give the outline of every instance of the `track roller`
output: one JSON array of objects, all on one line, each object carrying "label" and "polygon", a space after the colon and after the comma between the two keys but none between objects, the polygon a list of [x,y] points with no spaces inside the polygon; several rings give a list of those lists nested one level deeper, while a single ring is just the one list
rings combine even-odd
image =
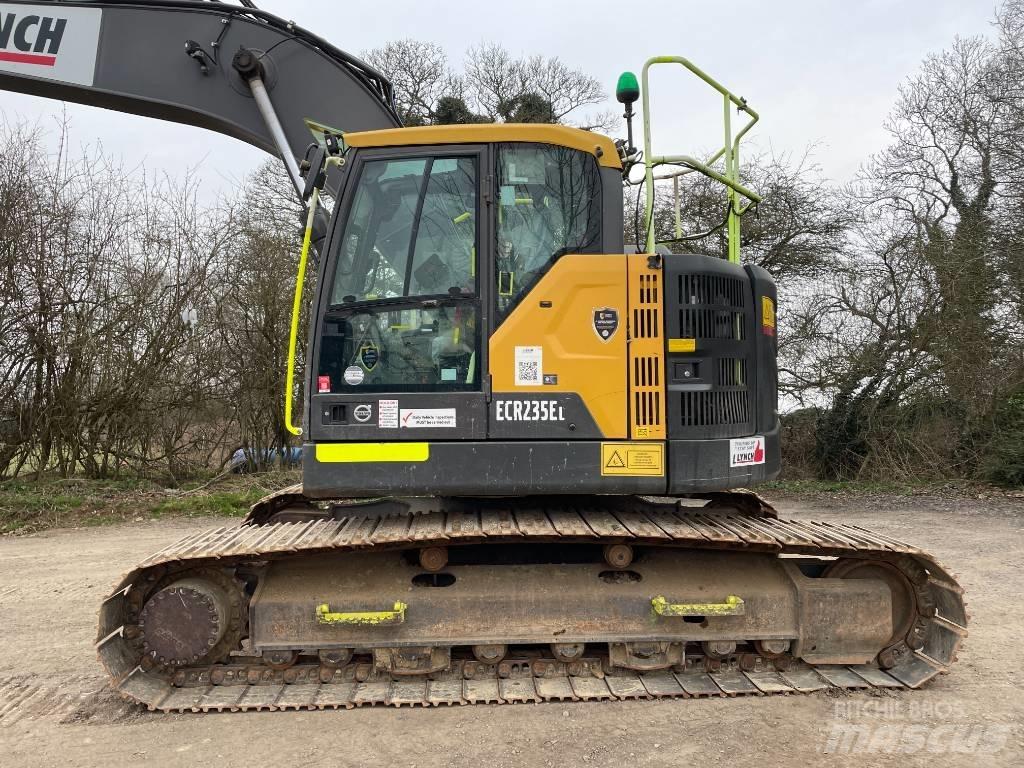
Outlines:
[{"label": "track roller", "polygon": [[297,651],[291,650],[274,650],[270,651],[264,651],[263,655],[263,659],[266,664],[273,669],[282,670],[292,666],[296,661],[298,657]]},{"label": "track roller", "polygon": [[605,545],[603,549],[603,555],[606,563],[610,566],[617,569],[622,569],[627,567],[633,562],[633,551],[632,547],[626,544],[619,543]]},{"label": "track roller", "polygon": [[553,643],[550,647],[552,653],[557,660],[564,662],[572,662],[578,660],[583,656],[585,648],[585,644],[581,643]]},{"label": "track roller", "polygon": [[707,657],[718,660],[725,659],[735,653],[737,646],[736,642],[728,641],[704,641],[701,645],[703,651]]},{"label": "track roller", "polygon": [[477,661],[487,664],[492,664],[500,662],[507,655],[508,647],[504,644],[488,644],[484,645],[473,645],[472,652]]},{"label": "track roller", "polygon": [[344,666],[351,660],[353,653],[352,649],[346,648],[341,649],[319,650],[318,655],[321,663],[325,666],[336,669]]},{"label": "track roller", "polygon": [[428,547],[420,550],[419,555],[419,563],[422,568],[429,572],[437,572],[444,568],[448,561],[448,552],[447,547]]},{"label": "track roller", "polygon": [[762,640],[754,641],[754,646],[757,653],[768,658],[775,658],[780,657],[789,651],[791,644],[790,640],[778,639],[772,640]]}]

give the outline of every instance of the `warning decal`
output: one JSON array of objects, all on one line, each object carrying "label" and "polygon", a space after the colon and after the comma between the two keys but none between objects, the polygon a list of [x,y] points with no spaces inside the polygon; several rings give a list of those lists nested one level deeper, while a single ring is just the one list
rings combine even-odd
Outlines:
[{"label": "warning decal", "polygon": [[623,443],[601,443],[601,476],[664,476],[664,446],[660,444],[621,442]]},{"label": "warning decal", "polygon": [[400,427],[405,428],[456,428],[457,409],[453,408],[401,408],[400,413]]},{"label": "warning decal", "polygon": [[776,332],[776,314],[774,301],[769,297],[762,297],[762,334],[769,336],[775,336]]}]

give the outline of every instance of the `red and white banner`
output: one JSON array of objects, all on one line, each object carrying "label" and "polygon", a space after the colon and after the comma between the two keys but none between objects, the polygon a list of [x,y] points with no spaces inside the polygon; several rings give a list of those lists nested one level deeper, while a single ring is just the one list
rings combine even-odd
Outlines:
[{"label": "red and white banner", "polygon": [[13,5],[0,2],[0,71],[89,86],[93,85],[102,14],[102,9],[65,6],[57,3],[42,5]]}]

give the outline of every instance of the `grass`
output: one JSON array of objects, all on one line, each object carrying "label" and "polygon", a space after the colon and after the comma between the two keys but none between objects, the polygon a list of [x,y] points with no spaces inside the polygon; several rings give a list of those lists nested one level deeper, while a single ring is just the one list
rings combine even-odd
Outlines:
[{"label": "grass", "polygon": [[268,493],[298,481],[297,473],[274,472],[261,474],[229,476],[208,484],[190,483],[181,488],[169,489],[149,480],[93,480],[82,478],[44,478],[39,481],[11,480],[0,482],[0,534],[27,533],[59,527],[98,526],[128,521],[151,520],[175,517],[243,517],[252,504]]}]

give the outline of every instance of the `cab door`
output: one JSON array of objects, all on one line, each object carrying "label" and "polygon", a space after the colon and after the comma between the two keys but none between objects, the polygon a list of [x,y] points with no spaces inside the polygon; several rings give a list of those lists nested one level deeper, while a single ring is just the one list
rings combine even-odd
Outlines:
[{"label": "cab door", "polygon": [[480,246],[487,234],[486,207],[480,182],[486,151],[477,145],[352,150],[350,170],[338,206],[323,269],[316,313],[318,328],[313,340],[308,422],[310,441],[433,441],[483,439],[486,435],[486,407],[483,382],[487,366],[487,347],[481,342],[487,317],[480,296]]}]

